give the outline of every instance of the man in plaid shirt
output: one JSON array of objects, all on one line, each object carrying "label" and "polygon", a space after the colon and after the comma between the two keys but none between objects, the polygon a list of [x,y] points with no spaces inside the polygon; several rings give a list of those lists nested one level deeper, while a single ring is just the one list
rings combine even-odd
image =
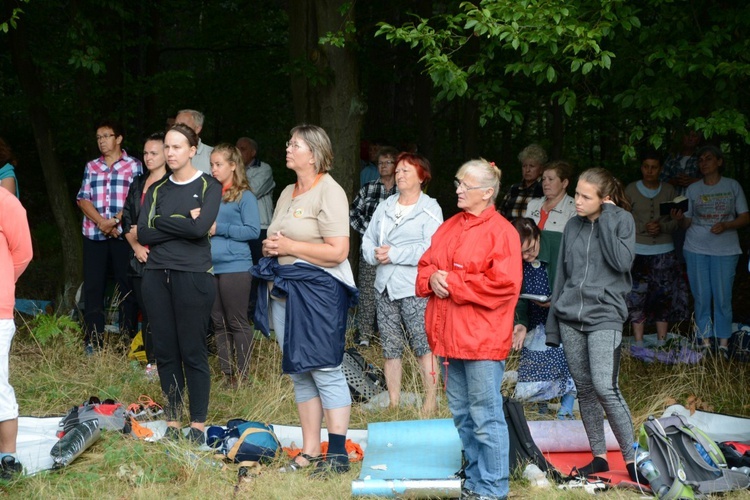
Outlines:
[{"label": "man in plaid shirt", "polygon": [[120,301],[120,328],[122,332],[133,333],[136,321],[134,304],[127,274],[129,263],[129,245],[122,237],[121,219],[123,206],[131,183],[136,176],[142,173],[141,161],[127,155],[121,147],[123,136],[121,126],[111,121],[104,121],[96,128],[96,139],[101,156],[87,163],[81,187],[77,195],[77,203],[84,215],[82,228],[83,238],[83,260],[84,282],[83,288],[85,329],[84,341],[87,354],[101,346],[105,323],[104,300],[108,270],[113,273],[119,292],[113,297]]},{"label": "man in plaid shirt", "polygon": [[[377,162],[379,178],[362,186],[352,204],[350,208],[350,226],[363,236],[378,204],[397,192],[395,181],[395,169],[398,152],[395,148],[385,146],[378,151]],[[376,267],[368,264],[362,257],[360,252],[358,278],[359,298],[357,323],[358,323],[359,338],[354,340],[361,345],[368,346],[375,333],[376,301],[376,292],[374,286]]]}]

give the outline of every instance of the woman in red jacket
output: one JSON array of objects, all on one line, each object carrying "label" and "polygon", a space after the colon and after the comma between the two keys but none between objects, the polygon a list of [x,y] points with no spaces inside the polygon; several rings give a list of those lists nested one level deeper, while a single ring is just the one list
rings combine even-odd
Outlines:
[{"label": "woman in red jacket", "polygon": [[503,414],[500,388],[510,347],[519,348],[523,339],[514,339],[514,312],[522,282],[521,248],[519,234],[493,207],[499,189],[501,173],[498,168],[484,160],[473,160],[464,164],[457,173],[455,182],[459,208],[464,210],[445,222],[432,237],[431,246],[419,261],[416,287],[417,295],[429,297],[425,318],[428,340],[433,353],[441,358],[446,382],[448,403],[464,449],[466,478],[463,485],[461,497],[504,498],[508,495],[509,459],[508,431]]}]

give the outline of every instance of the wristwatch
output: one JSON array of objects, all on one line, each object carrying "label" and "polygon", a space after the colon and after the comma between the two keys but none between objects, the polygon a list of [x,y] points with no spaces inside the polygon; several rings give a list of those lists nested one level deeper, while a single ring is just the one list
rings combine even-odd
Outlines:
[{"label": "wristwatch", "polygon": [[120,219],[116,216],[114,216],[113,219],[115,220],[116,224],[120,224]]}]

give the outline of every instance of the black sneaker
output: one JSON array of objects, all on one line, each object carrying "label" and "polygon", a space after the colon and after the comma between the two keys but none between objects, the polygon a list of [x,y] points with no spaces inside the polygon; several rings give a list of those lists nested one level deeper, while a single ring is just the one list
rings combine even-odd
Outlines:
[{"label": "black sneaker", "polygon": [[205,438],[205,431],[201,430],[194,427],[190,427],[186,436],[184,437],[187,441],[198,446],[204,445],[206,441]]},{"label": "black sneaker", "polygon": [[5,480],[11,480],[23,473],[23,467],[21,463],[16,460],[16,458],[10,455],[5,455],[0,462],[0,479]]},{"label": "black sneaker", "polygon": [[182,430],[176,427],[168,426],[166,430],[162,439],[166,441],[176,442],[183,438]]}]

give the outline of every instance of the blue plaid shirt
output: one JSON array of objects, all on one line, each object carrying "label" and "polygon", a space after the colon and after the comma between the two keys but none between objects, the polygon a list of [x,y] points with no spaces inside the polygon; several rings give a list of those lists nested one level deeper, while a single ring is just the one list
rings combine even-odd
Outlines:
[{"label": "blue plaid shirt", "polygon": [[395,183],[391,189],[387,189],[378,177],[378,179],[362,186],[350,207],[350,226],[363,236],[377,207],[381,202],[397,192],[397,187]]},{"label": "blue plaid shirt", "polygon": [[[661,182],[666,182],[680,174],[684,174],[690,177],[697,178],[701,177],[697,156],[693,155],[689,157],[688,156],[683,168],[682,159],[685,158],[681,155],[674,155],[670,154],[664,163],[663,169],[660,178]],[[684,195],[687,188],[680,186],[675,186],[676,195]]]}]

